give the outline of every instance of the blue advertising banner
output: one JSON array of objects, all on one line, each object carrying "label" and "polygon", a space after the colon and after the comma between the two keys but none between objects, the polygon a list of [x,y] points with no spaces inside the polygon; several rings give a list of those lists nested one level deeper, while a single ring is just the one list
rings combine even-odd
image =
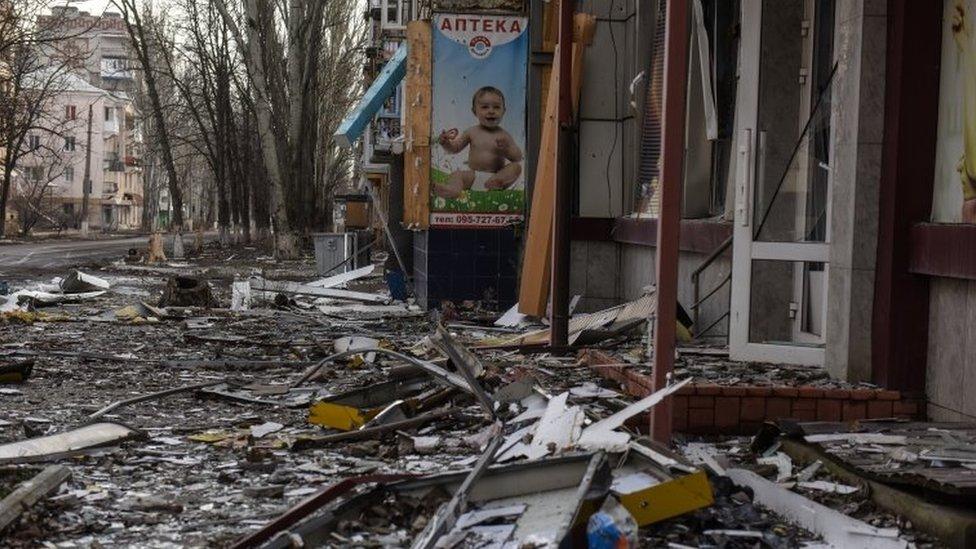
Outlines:
[{"label": "blue advertising banner", "polygon": [[433,68],[431,190],[431,226],[480,228],[506,226],[522,220],[525,187],[524,162],[526,138],[526,83],[528,44],[527,18],[507,15],[458,14],[436,14],[433,21]]}]

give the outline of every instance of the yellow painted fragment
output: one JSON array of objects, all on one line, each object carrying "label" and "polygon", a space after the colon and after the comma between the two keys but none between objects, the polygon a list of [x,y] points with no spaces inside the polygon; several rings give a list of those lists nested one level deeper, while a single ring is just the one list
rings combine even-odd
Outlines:
[{"label": "yellow painted fragment", "polygon": [[208,431],[198,434],[189,436],[188,439],[196,442],[213,443],[222,441],[233,436],[230,432]]},{"label": "yellow painted fragment", "polygon": [[309,412],[309,422],[316,425],[346,431],[359,429],[376,413],[373,411],[364,412],[356,408],[328,402],[318,402],[311,406]]},{"label": "yellow painted fragment", "polygon": [[704,471],[698,472],[658,484],[654,486],[627,494],[617,494],[620,501],[634,517],[638,525],[642,527],[711,505],[714,501],[711,486]]}]

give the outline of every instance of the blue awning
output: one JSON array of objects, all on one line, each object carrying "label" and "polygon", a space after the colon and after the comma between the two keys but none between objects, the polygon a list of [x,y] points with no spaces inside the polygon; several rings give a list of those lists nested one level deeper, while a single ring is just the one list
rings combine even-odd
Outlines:
[{"label": "blue awning", "polygon": [[350,148],[361,135],[382,105],[395,91],[397,86],[406,74],[407,43],[403,42],[366,92],[357,107],[345,118],[334,136],[336,143],[343,147]]}]

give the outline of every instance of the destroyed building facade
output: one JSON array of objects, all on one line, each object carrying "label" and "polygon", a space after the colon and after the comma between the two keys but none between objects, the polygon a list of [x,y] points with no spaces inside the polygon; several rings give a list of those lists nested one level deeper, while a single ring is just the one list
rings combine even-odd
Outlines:
[{"label": "destroyed building facade", "polygon": [[[976,191],[965,169],[969,113],[962,107],[971,46],[953,21],[973,19],[976,7],[964,2],[785,2],[696,0],[689,4],[685,80],[686,89],[677,298],[693,320],[695,337],[727,342],[735,360],[823,366],[836,379],[868,382],[930,401],[926,411],[934,419],[961,419],[976,411],[965,396],[976,375],[969,333],[976,266],[969,261],[974,226],[964,223]],[[639,296],[656,278],[665,71],[666,2],[591,2],[578,11],[596,16],[592,40],[581,55],[577,115],[574,119],[570,294],[580,296],[579,311],[595,311]],[[549,232],[533,237],[533,215],[547,217],[552,194],[539,187],[553,176],[553,167],[540,159],[546,145],[546,105],[556,36],[553,3],[529,2],[517,13],[527,17],[530,48],[526,94],[526,220],[519,228],[439,227],[431,188],[439,184],[429,162],[442,128],[431,126],[435,117],[437,58],[430,62],[431,30],[426,20],[407,27],[405,40],[380,44],[390,60],[363,104],[401,104],[400,134],[392,140],[383,168],[383,189],[402,190],[402,205],[387,201],[390,220],[412,230],[415,283],[422,305],[437,308],[442,300],[495,298],[503,309],[518,299],[522,313],[546,314]],[[507,288],[518,279],[515,295]]]}]

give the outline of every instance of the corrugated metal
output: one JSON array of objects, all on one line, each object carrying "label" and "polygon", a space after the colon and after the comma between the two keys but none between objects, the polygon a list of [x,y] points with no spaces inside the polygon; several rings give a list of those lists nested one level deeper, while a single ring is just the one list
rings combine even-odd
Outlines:
[{"label": "corrugated metal", "polygon": [[651,62],[646,83],[639,146],[639,157],[637,178],[638,184],[638,194],[635,204],[638,213],[657,216],[660,208],[660,197],[658,191],[661,165],[664,69],[666,6],[667,2],[659,1],[652,44]]}]

